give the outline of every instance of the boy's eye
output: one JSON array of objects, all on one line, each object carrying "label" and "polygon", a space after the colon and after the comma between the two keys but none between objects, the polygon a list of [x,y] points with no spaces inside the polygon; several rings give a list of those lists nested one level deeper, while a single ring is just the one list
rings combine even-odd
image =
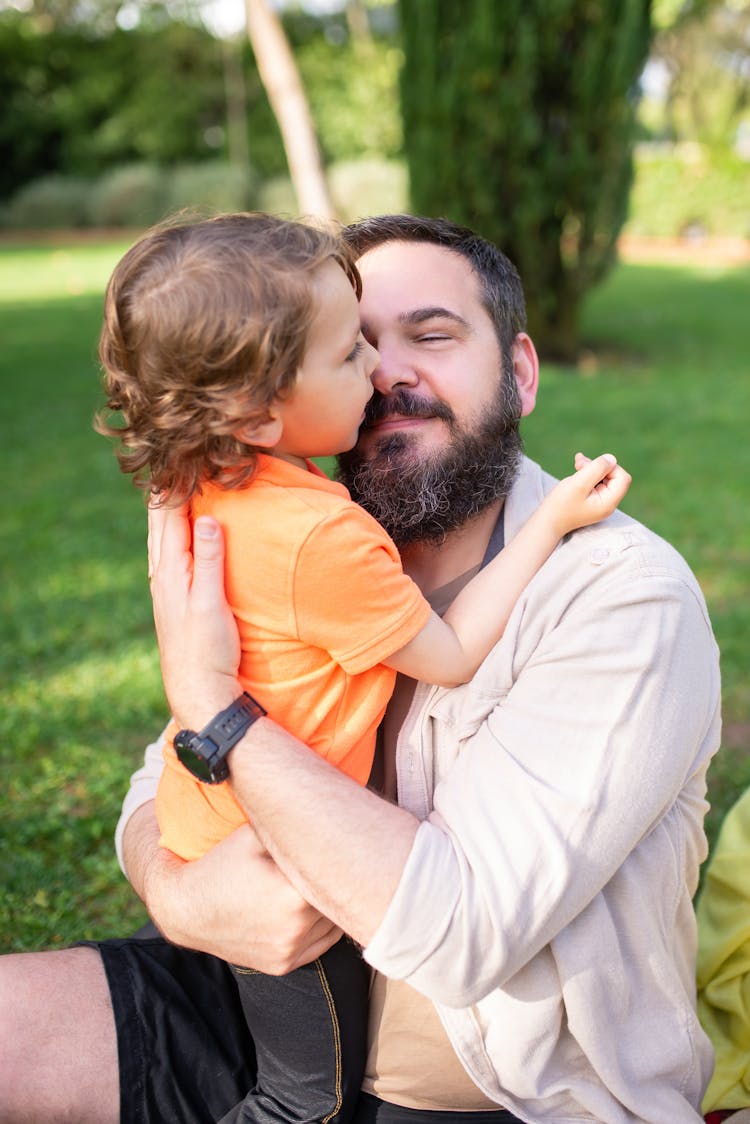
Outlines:
[{"label": "boy's eye", "polygon": [[364,346],[362,339],[358,339],[350,353],[346,357],[345,362],[352,362],[360,355]]}]

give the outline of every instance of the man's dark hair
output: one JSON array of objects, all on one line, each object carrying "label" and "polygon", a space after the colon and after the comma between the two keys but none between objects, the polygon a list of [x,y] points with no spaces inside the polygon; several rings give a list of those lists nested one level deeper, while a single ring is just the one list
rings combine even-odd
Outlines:
[{"label": "man's dark hair", "polygon": [[493,323],[503,356],[507,357],[517,334],[526,329],[526,309],[522,284],[516,267],[498,248],[469,229],[446,220],[401,214],[394,214],[364,218],[344,228],[343,237],[358,258],[370,250],[382,244],[394,241],[432,243],[450,250],[465,257],[479,280],[482,303]]}]

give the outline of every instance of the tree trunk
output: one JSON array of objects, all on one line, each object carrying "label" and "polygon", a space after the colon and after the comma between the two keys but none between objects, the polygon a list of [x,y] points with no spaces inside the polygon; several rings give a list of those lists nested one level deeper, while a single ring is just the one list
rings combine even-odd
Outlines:
[{"label": "tree trunk", "polygon": [[336,217],[328,189],[314,126],[297,66],[280,20],[266,0],[245,0],[248,34],[254,53],[259,73],[280,129],[292,181],[301,213],[329,218]]},{"label": "tree trunk", "polygon": [[571,289],[569,285],[565,284],[555,295],[555,299],[551,307],[548,300],[537,300],[537,293],[532,293],[527,303],[528,324],[530,333],[540,354],[546,360],[567,366],[575,366],[579,356],[579,328],[580,310],[578,297]]},{"label": "tree trunk", "polygon": [[362,0],[346,0],[345,11],[351,42],[362,44],[372,44],[372,37],[367,10]]}]

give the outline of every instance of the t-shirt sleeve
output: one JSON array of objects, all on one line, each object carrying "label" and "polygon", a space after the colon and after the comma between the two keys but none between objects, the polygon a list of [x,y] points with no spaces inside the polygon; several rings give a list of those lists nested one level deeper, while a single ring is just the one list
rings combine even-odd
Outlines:
[{"label": "t-shirt sleeve", "polygon": [[375,520],[355,504],[347,504],[319,522],[307,537],[298,555],[294,579],[298,637],[306,643],[326,650],[349,674],[358,674],[384,661],[412,640],[427,622],[431,610],[415,583],[403,571],[397,549],[392,541]]}]

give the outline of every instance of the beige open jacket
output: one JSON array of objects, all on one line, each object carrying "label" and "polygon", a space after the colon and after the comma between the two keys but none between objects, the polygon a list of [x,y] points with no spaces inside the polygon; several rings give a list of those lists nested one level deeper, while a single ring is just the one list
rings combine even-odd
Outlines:
[{"label": "beige open jacket", "polygon": [[[364,956],[381,973],[405,980],[434,1001],[461,1061],[478,1086],[525,1121],[684,1124],[701,1120],[698,1108],[712,1069],[711,1049],[695,1015],[695,920],[691,901],[706,848],[703,830],[707,766],[720,741],[720,694],[718,655],[702,595],[687,565],[668,544],[620,512],[604,523],[576,532],[561,544],[521,597],[501,641],[469,684],[451,690],[419,685],[398,745],[399,803],[422,820],[396,895]],[[504,510],[508,542],[555,481],[527,459]],[[154,795],[162,758],[153,746],[127,797],[119,830],[133,810]]]}]

